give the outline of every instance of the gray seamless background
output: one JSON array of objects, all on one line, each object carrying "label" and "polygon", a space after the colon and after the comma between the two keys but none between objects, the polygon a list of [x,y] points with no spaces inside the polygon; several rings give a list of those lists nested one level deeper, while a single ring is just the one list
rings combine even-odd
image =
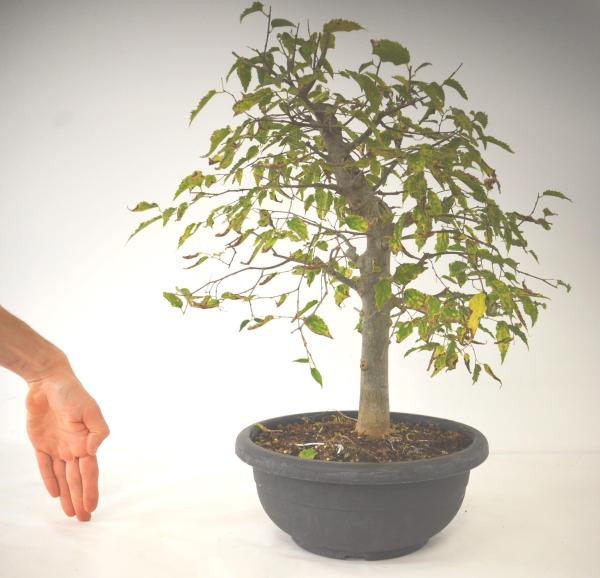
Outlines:
[{"label": "gray seamless background", "polygon": [[[239,13],[251,2],[18,1],[0,1],[0,302],[66,350],[78,375],[100,402],[114,432],[106,445],[186,453],[200,444],[212,459],[232,460],[235,433],[253,420],[306,410],[357,407],[359,338],[352,330],[356,317],[331,309],[333,341],[315,337],[312,344],[326,383],[322,391],[293,359],[302,355],[300,340],[281,323],[247,335],[236,331],[246,312],[232,303],[224,313],[197,310],[181,317],[160,295],[178,285],[191,286],[205,278],[206,271],[183,274],[179,255],[194,252],[194,243],[176,252],[177,229],[151,229],[124,246],[139,218],[126,210],[142,198],[167,204],[182,177],[205,165],[204,154],[211,131],[231,121],[228,98],[215,98],[190,128],[187,123],[190,110],[208,89],[219,86],[233,61],[232,51],[244,53],[246,46],[263,46],[266,19],[252,14],[240,26]],[[515,156],[496,149],[487,154],[502,181],[504,207],[529,210],[537,192],[550,188],[564,191],[575,203],[551,202],[559,214],[552,232],[532,231],[531,240],[541,259],[540,271],[573,283],[571,295],[559,290],[532,332],[529,352],[518,343],[500,368],[497,352],[489,355],[505,382],[502,389],[485,377],[473,388],[465,369],[429,378],[424,357],[403,358],[404,347],[391,346],[392,409],[456,418],[484,431],[493,451],[587,451],[600,449],[597,420],[598,282],[598,124],[600,7],[596,1],[426,0],[418,2],[273,2],[274,16],[310,22],[313,30],[335,16],[359,21],[368,31],[340,34],[331,60],[335,67],[357,66],[370,58],[370,38],[392,38],[408,46],[414,62],[432,61],[423,77],[441,80],[462,62],[458,77],[471,98],[462,106],[488,112],[490,133],[512,144]],[[4,371],[0,375],[0,438],[25,444],[23,383]],[[206,446],[197,435],[203,427],[222,432]],[[228,86],[238,93],[238,79],[233,75]]]}]

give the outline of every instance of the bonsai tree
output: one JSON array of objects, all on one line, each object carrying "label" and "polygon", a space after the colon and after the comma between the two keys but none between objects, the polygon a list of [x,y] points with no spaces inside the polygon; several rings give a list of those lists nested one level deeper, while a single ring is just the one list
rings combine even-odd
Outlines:
[{"label": "bonsai tree", "polygon": [[183,178],[174,195],[172,205],[162,209],[156,202],[141,201],[132,211],[153,211],[133,234],[156,222],[184,222],[178,246],[190,245],[208,228],[219,250],[206,250],[207,242],[183,257],[191,270],[212,260],[225,271],[192,290],[179,287],[163,296],[176,308],[216,309],[229,300],[242,302],[250,311],[239,330],[252,331],[280,319],[293,324],[306,350],[306,356],[294,361],[307,363],[315,380],[322,385],[322,378],[308,344],[310,332],[331,339],[331,331],[319,308],[331,297],[339,308],[347,306],[351,295],[361,300],[356,330],[361,333],[360,402],[356,429],[359,434],[381,438],[389,431],[388,356],[390,342],[414,341],[406,353],[426,352],[431,375],[456,369],[461,360],[476,383],[482,370],[500,382],[491,365],[477,358],[477,347],[489,340],[496,344],[502,362],[515,339],[527,342],[527,335],[547,297],[529,286],[533,283],[570,290],[568,283],[528,273],[518,259],[537,256],[529,246],[522,228],[533,224],[550,230],[552,210],[542,206],[549,197],[567,198],[563,193],[549,189],[536,195],[531,212],[506,211],[499,206],[500,184],[496,172],[482,156],[490,144],[512,153],[508,144],[487,133],[488,117],[484,112],[460,108],[456,103],[468,98],[456,75],[458,69],[439,82],[421,79],[428,62],[413,66],[407,48],[392,39],[370,40],[370,58],[354,69],[336,70],[330,60],[339,36],[364,30],[359,23],[342,19],[330,20],[318,31],[301,32],[300,25],[271,15],[260,2],[255,2],[239,16],[265,17],[266,37],[263,47],[235,57],[225,81],[235,73],[242,90],[209,89],[191,113],[190,124],[215,97],[232,99],[232,118],[210,135],[205,165]]}]

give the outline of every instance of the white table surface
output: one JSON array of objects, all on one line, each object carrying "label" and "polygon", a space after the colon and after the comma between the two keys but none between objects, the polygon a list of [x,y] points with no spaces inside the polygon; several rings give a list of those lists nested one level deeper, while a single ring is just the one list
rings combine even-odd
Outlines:
[{"label": "white table surface", "polygon": [[63,515],[58,502],[45,495],[28,446],[0,443],[0,578],[62,577],[109,578],[199,577],[206,578],[292,578],[392,576],[463,578],[592,578],[600,575],[600,532],[598,522],[600,511],[600,454],[492,454],[484,464],[472,472],[463,507],[452,523],[419,551],[403,558],[376,562],[331,560],[302,551],[266,517],[258,501],[250,468],[233,458],[215,472],[207,472],[190,456],[189,463],[141,456],[132,461],[112,448],[101,462],[101,504],[90,523],[80,523]]}]

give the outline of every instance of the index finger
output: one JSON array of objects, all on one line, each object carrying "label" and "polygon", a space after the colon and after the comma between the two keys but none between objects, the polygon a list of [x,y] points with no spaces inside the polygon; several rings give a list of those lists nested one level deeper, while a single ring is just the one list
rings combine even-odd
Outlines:
[{"label": "index finger", "polygon": [[85,456],[79,458],[79,468],[81,476],[83,493],[83,505],[85,510],[91,513],[96,509],[99,497],[98,486],[99,471],[96,456]]}]

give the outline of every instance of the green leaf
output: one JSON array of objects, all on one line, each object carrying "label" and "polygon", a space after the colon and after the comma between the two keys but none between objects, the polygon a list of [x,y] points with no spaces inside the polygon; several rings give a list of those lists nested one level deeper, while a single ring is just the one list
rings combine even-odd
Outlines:
[{"label": "green leaf", "polygon": [[421,264],[403,263],[398,266],[395,271],[394,276],[394,281],[401,285],[405,285],[416,279],[420,275],[428,268],[425,265]]},{"label": "green leaf", "polygon": [[265,102],[271,98],[274,92],[269,88],[261,88],[255,92],[244,95],[241,99],[234,103],[232,109],[234,112],[234,116],[247,111],[257,104]]},{"label": "green leaf", "polygon": [[298,217],[293,217],[287,221],[287,225],[289,229],[296,233],[302,240],[307,240],[309,236],[308,229],[306,224],[303,220]]},{"label": "green leaf", "polygon": [[212,89],[207,92],[207,93],[199,102],[195,109],[191,113],[189,123],[190,125],[194,119],[197,115],[217,92],[216,90]]},{"label": "green leaf", "polygon": [[144,201],[140,201],[134,208],[130,209],[129,210],[133,212],[139,212],[148,210],[154,208],[158,207],[158,203],[151,203]]},{"label": "green leaf", "polygon": [[397,65],[407,64],[410,60],[410,55],[408,50],[398,42],[385,39],[379,40],[371,40],[373,54],[379,56],[383,62],[390,62]]},{"label": "green leaf", "polygon": [[367,220],[359,215],[355,215],[351,214],[345,217],[345,221],[349,228],[356,231],[361,232],[366,232],[369,228],[369,224]]},{"label": "green leaf", "polygon": [[318,300],[310,300],[304,307],[299,310],[295,317],[295,319],[299,318],[311,308],[315,306],[318,302]]},{"label": "green leaf", "polygon": [[199,227],[199,223],[192,223],[188,225],[179,239],[178,243],[178,247],[181,247],[186,240],[195,233],[198,227]]},{"label": "green leaf", "polygon": [[317,451],[312,447],[308,447],[310,448],[305,448],[301,450],[298,454],[298,457],[302,459],[311,460],[315,458],[317,454]]},{"label": "green leaf", "polygon": [[272,315],[267,315],[267,316],[261,319],[262,318],[256,318],[254,319],[255,323],[249,326],[248,325],[248,330],[253,330],[259,328],[263,326],[274,318],[274,316]]},{"label": "green leaf", "polygon": [[404,289],[404,293],[403,295],[406,306],[413,309],[418,309],[424,306],[426,298],[426,295],[420,291],[412,288]]},{"label": "green leaf", "polygon": [[250,319],[244,319],[240,324],[239,331],[243,330],[246,325],[250,322]]},{"label": "green leaf", "polygon": [[502,381],[496,376],[491,368],[488,364],[484,364],[484,370],[495,380],[502,384]]},{"label": "green leaf", "polygon": [[499,321],[496,326],[496,338],[501,357],[501,362],[503,362],[507,353],[511,339],[509,328],[507,323],[503,321]]},{"label": "green leaf", "polygon": [[299,358],[294,360],[293,361],[293,362],[302,363],[309,363],[309,359],[307,358]]},{"label": "green leaf", "polygon": [[237,63],[236,72],[241,84],[244,91],[247,91],[252,75],[252,67],[246,59],[239,58]]},{"label": "green leaf", "polygon": [[443,231],[438,233],[436,237],[435,252],[445,252],[449,245],[449,235],[447,231]]},{"label": "green leaf", "polygon": [[328,327],[325,321],[320,317],[314,314],[304,318],[304,320],[306,325],[313,333],[331,338],[332,338]]},{"label": "green leaf", "polygon": [[341,19],[333,19],[324,24],[323,28],[323,32],[325,33],[348,32],[358,30],[364,30],[364,28],[359,24],[355,22],[347,20]]},{"label": "green leaf", "polygon": [[533,301],[528,298],[523,298],[523,307],[526,314],[530,317],[532,322],[532,327],[536,323],[538,316],[538,309],[536,305]]},{"label": "green leaf", "polygon": [[459,82],[452,78],[451,78],[444,80],[443,85],[449,86],[455,90],[462,97],[466,100],[468,97],[465,90]]},{"label": "green leaf", "polygon": [[494,137],[486,135],[485,138],[484,142],[486,143],[490,143],[494,144],[507,151],[507,152],[514,153],[514,152],[508,144]]},{"label": "green leaf", "polygon": [[162,218],[161,215],[158,215],[146,221],[142,222],[130,236],[129,235],[128,241],[134,236],[147,227],[151,224]]},{"label": "green leaf", "polygon": [[379,311],[392,296],[391,283],[390,279],[382,278],[376,283],[374,287],[376,307]]},{"label": "green leaf", "polygon": [[481,365],[477,363],[476,363],[473,371],[472,378],[472,382],[473,384],[477,382],[480,375],[481,369]]},{"label": "green leaf", "polygon": [[338,307],[340,307],[342,303],[345,299],[349,297],[349,287],[344,284],[340,284],[336,286],[334,297],[335,302]]},{"label": "green leaf", "polygon": [[322,387],[323,386],[323,382],[322,377],[318,369],[314,367],[311,367],[310,371],[313,378]]},{"label": "green leaf", "polygon": [[398,322],[395,327],[396,331],[395,336],[396,334],[396,342],[399,343],[411,335],[414,327],[411,321],[405,322]]},{"label": "green leaf", "polygon": [[296,25],[292,22],[286,19],[274,19],[272,20],[271,21],[271,26],[272,28],[281,27],[295,27]]},{"label": "green leaf", "polygon": [[471,312],[467,325],[467,327],[471,330],[471,334],[474,336],[478,328],[480,319],[484,314],[486,310],[486,294],[482,292],[471,297],[468,305]]},{"label": "green leaf", "polygon": [[241,13],[240,18],[240,22],[248,15],[252,13],[262,11],[263,9],[263,4],[260,2],[256,1],[248,8],[247,8]]},{"label": "green leaf", "polygon": [[210,138],[210,148],[208,152],[204,156],[203,154],[201,158],[207,157],[214,152],[217,147],[223,140],[231,131],[231,128],[228,124],[228,126],[215,130],[212,134]]},{"label": "green leaf", "polygon": [[163,296],[173,307],[180,308],[180,310],[183,306],[183,301],[175,294],[167,292],[163,292]]},{"label": "green leaf", "polygon": [[173,214],[175,213],[176,209],[175,207],[170,207],[166,209],[165,209],[162,214],[163,226],[165,226],[168,222]]},{"label": "green leaf", "polygon": [[559,198],[572,202],[572,200],[561,192],[552,190],[547,190],[543,192],[541,196],[547,196]]}]

